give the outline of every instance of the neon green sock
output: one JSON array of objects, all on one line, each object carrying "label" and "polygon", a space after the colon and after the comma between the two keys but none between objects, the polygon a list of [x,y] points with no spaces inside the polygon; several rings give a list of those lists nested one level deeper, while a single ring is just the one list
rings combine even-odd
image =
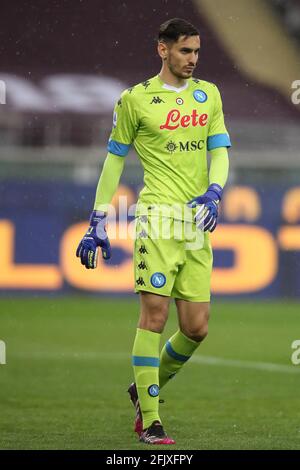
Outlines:
[{"label": "neon green sock", "polygon": [[137,330],[132,353],[132,360],[136,385],[138,393],[140,408],[141,408],[143,423],[143,429],[147,428],[156,420],[161,421],[158,413],[159,403],[159,382],[158,378],[159,374],[159,347],[161,334],[138,328]]},{"label": "neon green sock", "polygon": [[172,378],[177,374],[187,360],[189,359],[200,344],[200,343],[193,340],[184,335],[179,329],[167,342],[163,348],[161,352],[160,358],[159,377],[159,383],[160,389]]}]

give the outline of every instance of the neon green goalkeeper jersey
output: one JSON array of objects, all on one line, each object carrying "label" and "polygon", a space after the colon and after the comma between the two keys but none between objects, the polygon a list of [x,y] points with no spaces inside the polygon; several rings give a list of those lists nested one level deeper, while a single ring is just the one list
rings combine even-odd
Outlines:
[{"label": "neon green goalkeeper jersey", "polygon": [[137,215],[161,205],[185,207],[188,201],[206,191],[209,184],[208,177],[207,151],[220,147],[231,147],[230,139],[225,126],[221,98],[218,89],[214,84],[194,78],[188,79],[183,87],[177,88],[164,84],[158,75],[150,79],[126,90],[122,94],[114,109],[113,128],[108,145],[108,152],[125,158],[132,144],[140,159],[144,169],[144,187],[140,193],[137,208]]}]

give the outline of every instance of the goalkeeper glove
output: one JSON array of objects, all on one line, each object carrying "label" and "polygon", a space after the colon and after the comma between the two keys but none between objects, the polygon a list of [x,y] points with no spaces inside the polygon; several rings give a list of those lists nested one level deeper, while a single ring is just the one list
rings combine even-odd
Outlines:
[{"label": "goalkeeper glove", "polygon": [[211,184],[206,192],[200,196],[196,197],[188,202],[188,207],[193,208],[199,206],[195,215],[194,219],[196,223],[197,227],[204,231],[204,232],[208,230],[212,233],[216,227],[218,216],[218,205],[222,197],[223,188],[217,184]]},{"label": "goalkeeper glove", "polygon": [[105,226],[106,222],[106,213],[99,211],[93,211],[90,218],[90,225],[86,233],[83,238],[80,242],[75,255],[81,259],[81,264],[85,265],[86,269],[93,269],[97,267],[97,261],[98,251],[99,247],[101,247],[103,259],[108,260],[111,256],[111,248],[109,240],[107,235]]}]

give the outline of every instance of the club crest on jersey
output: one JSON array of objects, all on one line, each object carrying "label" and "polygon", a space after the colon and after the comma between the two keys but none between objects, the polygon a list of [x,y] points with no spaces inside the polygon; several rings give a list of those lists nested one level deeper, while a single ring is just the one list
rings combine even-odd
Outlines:
[{"label": "club crest on jersey", "polygon": [[193,96],[196,101],[200,103],[202,103],[206,102],[208,98],[206,93],[204,91],[200,90],[196,90],[193,92]]},{"label": "club crest on jersey", "polygon": [[178,97],[177,99],[176,97],[176,104],[181,105],[185,104],[184,103],[184,100],[182,98]]},{"label": "club crest on jersey", "polygon": [[150,280],[153,287],[158,288],[160,288],[164,286],[166,282],[166,278],[164,274],[159,272],[155,272],[151,277],[151,280]]}]

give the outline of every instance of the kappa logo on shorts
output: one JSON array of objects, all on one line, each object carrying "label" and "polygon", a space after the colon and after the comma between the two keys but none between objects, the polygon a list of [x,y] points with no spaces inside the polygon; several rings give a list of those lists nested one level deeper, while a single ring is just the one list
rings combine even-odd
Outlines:
[{"label": "kappa logo on shorts", "polygon": [[140,252],[138,253],[144,254],[148,254],[148,252],[145,246],[146,245],[141,245],[141,246],[138,251]]},{"label": "kappa logo on shorts", "polygon": [[147,238],[148,236],[147,232],[143,229],[138,235],[138,238]]},{"label": "kappa logo on shorts", "polygon": [[164,286],[166,282],[166,278],[164,274],[159,272],[155,272],[151,277],[151,280],[150,280],[153,287],[158,288],[160,288]]},{"label": "kappa logo on shorts", "polygon": [[142,277],[140,277],[136,280],[136,284],[142,286],[146,286],[146,285]]},{"label": "kappa logo on shorts", "polygon": [[144,270],[144,269],[148,269],[144,261],[142,261],[138,264],[138,268]]}]

